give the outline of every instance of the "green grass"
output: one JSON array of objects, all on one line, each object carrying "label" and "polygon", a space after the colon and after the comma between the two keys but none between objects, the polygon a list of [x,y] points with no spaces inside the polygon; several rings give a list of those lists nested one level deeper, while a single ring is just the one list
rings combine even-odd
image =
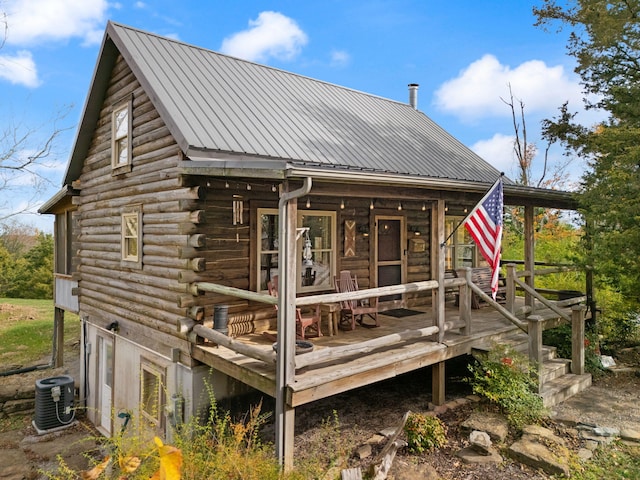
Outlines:
[{"label": "green grass", "polygon": [[[52,300],[23,299],[16,299],[0,298],[0,365],[10,368],[24,367],[48,362],[51,357],[53,346],[53,328],[54,308]],[[78,316],[65,312],[64,332],[65,344],[71,343],[79,339],[80,326]]]},{"label": "green grass", "polygon": [[625,445],[621,443],[614,443],[613,445],[601,447],[596,451],[594,457],[580,468],[572,470],[571,478],[579,480],[597,480],[606,479],[611,480],[640,479],[640,446]]}]

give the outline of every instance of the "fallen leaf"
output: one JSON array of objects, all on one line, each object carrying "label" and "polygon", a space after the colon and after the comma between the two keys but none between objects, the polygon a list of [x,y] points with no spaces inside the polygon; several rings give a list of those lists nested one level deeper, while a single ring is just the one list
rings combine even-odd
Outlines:
[{"label": "fallen leaf", "polygon": [[111,460],[111,456],[107,456],[103,461],[95,466],[90,470],[81,472],[81,476],[83,480],[96,480],[102,473],[108,465]]},{"label": "fallen leaf", "polygon": [[180,480],[181,476],[181,468],[183,461],[182,452],[175,447],[168,445],[164,445],[162,441],[159,437],[155,437],[154,441],[157,445],[160,458],[160,467],[158,472],[151,478],[154,480],[156,479],[156,474],[159,474],[159,480]]},{"label": "fallen leaf", "polygon": [[129,473],[133,473],[140,465],[141,461],[140,457],[132,456],[119,457],[119,465],[122,472]]}]

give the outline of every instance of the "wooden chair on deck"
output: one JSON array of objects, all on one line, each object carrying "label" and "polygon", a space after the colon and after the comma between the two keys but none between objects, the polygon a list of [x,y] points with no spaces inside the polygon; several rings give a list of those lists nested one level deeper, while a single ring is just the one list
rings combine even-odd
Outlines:
[{"label": "wooden chair on deck", "polygon": [[[306,330],[309,326],[316,331],[318,336],[322,336],[321,327],[321,310],[320,305],[314,305],[312,311],[307,314],[303,314],[300,308],[296,308],[296,324],[299,328],[300,332],[299,334],[302,339],[305,339]],[[274,276],[267,284],[269,293],[272,297],[278,298],[278,276]],[[275,305],[276,312],[279,306]]]},{"label": "wooden chair on deck", "polygon": [[[351,330],[355,330],[356,322],[363,324],[364,316],[367,315],[375,320],[375,327],[379,326],[378,319],[378,297],[368,298],[368,302],[361,300],[346,300],[340,302],[341,308],[341,317],[340,322],[346,321],[351,326]],[[334,277],[334,281],[336,292],[341,293],[359,291],[357,276],[351,276],[350,271],[341,271],[339,276]]]}]

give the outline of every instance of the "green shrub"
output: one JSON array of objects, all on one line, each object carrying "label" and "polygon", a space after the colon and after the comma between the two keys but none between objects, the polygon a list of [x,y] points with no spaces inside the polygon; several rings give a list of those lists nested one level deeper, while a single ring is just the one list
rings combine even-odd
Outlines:
[{"label": "green shrub", "polygon": [[404,427],[404,431],[407,437],[408,447],[411,452],[420,454],[427,451],[444,446],[447,442],[446,432],[446,427],[438,417],[416,413],[410,413]]},{"label": "green shrub", "polygon": [[488,352],[478,363],[469,365],[469,369],[472,374],[471,382],[474,393],[480,395],[499,407],[506,416],[511,425],[518,428],[530,423],[538,423],[546,413],[542,400],[537,393],[537,368],[529,362],[526,357],[506,345],[497,345]]},{"label": "green shrub", "polygon": [[[561,358],[572,359],[572,333],[570,325],[566,324],[543,332],[543,344],[556,347],[557,351],[557,355]],[[584,340],[585,348],[585,370],[595,376],[602,375],[604,370],[600,358],[600,354],[597,337],[596,333],[587,333]]]}]

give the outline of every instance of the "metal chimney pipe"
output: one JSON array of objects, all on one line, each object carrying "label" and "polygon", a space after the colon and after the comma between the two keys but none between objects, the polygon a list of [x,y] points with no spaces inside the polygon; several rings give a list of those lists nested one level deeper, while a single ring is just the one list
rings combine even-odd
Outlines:
[{"label": "metal chimney pipe", "polygon": [[417,110],[418,91],[419,85],[420,84],[413,83],[409,84],[408,83],[409,93],[409,102],[410,106]]}]

